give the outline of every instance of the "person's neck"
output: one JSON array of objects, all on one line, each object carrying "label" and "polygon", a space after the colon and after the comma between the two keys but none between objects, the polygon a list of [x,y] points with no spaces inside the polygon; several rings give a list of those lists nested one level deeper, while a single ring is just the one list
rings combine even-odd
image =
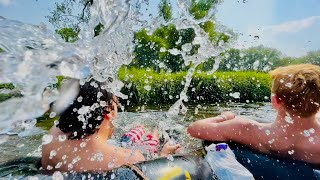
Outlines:
[{"label": "person's neck", "polygon": [[113,133],[114,127],[110,119],[106,119],[101,123],[100,128],[97,133],[97,137],[99,140],[106,141],[111,137]]},{"label": "person's neck", "polygon": [[302,117],[294,115],[290,115],[285,112],[278,112],[277,117],[275,123],[277,126],[281,126],[282,128],[291,129],[295,131],[298,130],[307,130],[316,126],[317,125],[317,121],[315,115],[313,115],[309,117]]}]

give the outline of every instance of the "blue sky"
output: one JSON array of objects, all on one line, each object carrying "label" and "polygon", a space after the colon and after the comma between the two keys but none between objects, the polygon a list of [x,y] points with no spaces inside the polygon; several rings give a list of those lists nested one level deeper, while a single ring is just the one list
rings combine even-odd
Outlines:
[{"label": "blue sky", "polygon": [[[239,34],[238,40],[235,44],[235,47],[244,48],[261,44],[281,50],[285,55],[292,56],[300,56],[311,50],[320,49],[320,0],[246,0],[246,4],[241,0],[225,0],[222,4],[218,6],[216,17],[218,21]],[[0,0],[0,16],[21,21],[26,23],[37,24],[44,22],[50,28],[54,29],[47,21],[45,16],[49,14],[49,9],[54,7],[54,3],[58,0]],[[253,36],[259,36],[259,39],[254,39]]]},{"label": "blue sky", "polygon": [[[261,44],[281,50],[285,55],[292,56],[300,56],[311,50],[315,50],[320,49],[320,0],[249,0],[245,3],[234,0],[226,0],[218,7],[217,20],[228,27],[239,33],[239,39],[235,46],[240,48],[244,48]],[[259,39],[253,39],[256,35],[260,37]]]}]

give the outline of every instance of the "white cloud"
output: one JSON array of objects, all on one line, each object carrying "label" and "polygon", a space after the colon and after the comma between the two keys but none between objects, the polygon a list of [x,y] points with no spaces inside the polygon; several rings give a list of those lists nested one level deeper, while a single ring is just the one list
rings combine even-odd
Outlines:
[{"label": "white cloud", "polygon": [[9,6],[12,2],[12,0],[0,0],[0,5],[7,6]]},{"label": "white cloud", "polygon": [[320,20],[320,16],[314,16],[299,20],[290,21],[276,25],[269,26],[262,28],[262,31],[267,31],[275,33],[295,33],[301,31],[310,27]]},{"label": "white cloud", "polygon": [[235,47],[240,48],[247,48],[253,46],[264,45],[270,47],[276,48],[283,52],[285,55],[298,57],[304,55],[307,51],[318,49],[320,46],[320,38],[318,38],[317,33],[320,26],[320,16],[312,16],[306,18],[292,21],[288,21],[283,23],[269,26],[259,26],[248,28],[246,33],[239,37],[238,41],[235,45]]}]

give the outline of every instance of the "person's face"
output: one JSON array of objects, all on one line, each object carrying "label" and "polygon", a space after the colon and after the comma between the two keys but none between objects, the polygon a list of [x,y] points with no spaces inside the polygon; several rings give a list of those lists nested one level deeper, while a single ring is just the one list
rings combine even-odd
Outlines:
[{"label": "person's face", "polygon": [[115,95],[112,100],[111,104],[105,107],[105,111],[111,112],[108,114],[109,118],[115,118],[117,116],[118,108],[118,99]]}]

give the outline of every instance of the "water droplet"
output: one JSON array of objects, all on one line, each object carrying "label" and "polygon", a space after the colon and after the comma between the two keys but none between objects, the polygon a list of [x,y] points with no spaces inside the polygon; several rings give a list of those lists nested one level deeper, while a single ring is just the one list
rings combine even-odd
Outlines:
[{"label": "water droplet", "polygon": [[22,143],[18,143],[16,146],[17,148],[21,148],[25,146],[26,145]]},{"label": "water droplet", "polygon": [[80,161],[82,159],[78,156],[76,157],[72,160],[72,164],[74,164]]},{"label": "water droplet", "polygon": [[182,47],[181,47],[184,52],[188,52],[192,50],[192,44],[190,43],[185,43],[187,44],[183,44]]},{"label": "water droplet", "polygon": [[290,88],[294,85],[291,83],[286,83],[285,86],[289,88]]},{"label": "water droplet", "polygon": [[195,114],[198,114],[199,111],[198,108],[195,108]]},{"label": "water droplet", "polygon": [[294,154],[295,151],[293,150],[289,150],[291,151],[288,151],[289,156],[290,155]]},{"label": "water droplet", "polygon": [[[82,102],[83,98],[82,96],[79,96],[77,99],[78,102]],[[98,95],[99,95],[99,94],[98,93]]]},{"label": "water droplet", "polygon": [[293,119],[289,116],[286,116],[285,119],[286,122],[292,124],[294,123]]},{"label": "water droplet", "polygon": [[310,135],[310,134],[309,130],[305,130],[304,129],[303,134],[305,137],[309,137]]},{"label": "water droplet", "polygon": [[265,130],[265,134],[268,135],[272,134],[271,133],[270,130]]},{"label": "water droplet", "polygon": [[[254,35],[254,40],[259,40],[260,37],[257,35],[255,37]],[[245,0],[244,1],[245,3]]]},{"label": "water droplet", "polygon": [[115,177],[115,174],[113,172],[110,177],[112,179],[116,178]]},{"label": "water droplet", "polygon": [[160,52],[166,52],[167,51],[166,48],[162,47],[160,48]]},{"label": "water droplet", "polygon": [[55,180],[63,180],[64,178],[61,172],[59,171],[55,171],[52,176],[52,179]]},{"label": "water droplet", "polygon": [[48,144],[53,140],[53,136],[51,135],[44,135],[42,138],[42,143],[43,145]]},{"label": "water droplet", "polygon": [[56,116],[56,112],[51,112],[49,116],[50,118],[54,118]]},{"label": "water droplet", "polygon": [[54,167],[57,169],[61,167],[62,166],[62,162],[61,162],[57,163],[58,164]]},{"label": "water droplet", "polygon": [[88,144],[86,142],[82,142],[81,144],[80,142],[80,147],[83,148]]},{"label": "water droplet", "polygon": [[100,101],[100,103],[99,103],[101,107],[103,107],[107,106],[107,103],[104,101]]},{"label": "water droplet", "polygon": [[51,150],[50,153],[50,157],[53,157],[57,155],[57,152],[55,150]]},{"label": "water droplet", "polygon": [[309,129],[309,132],[313,134],[314,132],[315,134],[315,130],[316,129],[313,128]]},{"label": "water droplet", "polygon": [[48,165],[46,169],[48,170],[52,170],[54,168],[52,166]]},{"label": "water droplet", "polygon": [[272,139],[267,142],[270,144],[271,144],[276,140]]},{"label": "water droplet", "polygon": [[144,85],[144,89],[148,91],[149,91],[151,90],[151,86],[150,85],[146,85],[145,87]]},{"label": "water droplet", "polygon": [[313,142],[314,140],[314,138],[313,137],[309,137],[309,142]]},{"label": "water droplet", "polygon": [[170,153],[167,157],[168,160],[173,161],[174,161],[174,159],[172,155]]},{"label": "water droplet", "polygon": [[177,55],[181,53],[178,49],[174,48],[172,49],[170,49],[167,51],[173,55]]},{"label": "water droplet", "polygon": [[173,99],[173,96],[171,95],[169,95],[169,99]]},{"label": "water droplet", "polygon": [[59,141],[62,142],[66,140],[67,138],[67,136],[65,135],[59,135],[58,138]]},{"label": "water droplet", "polygon": [[228,95],[234,98],[237,99],[241,98],[240,97],[240,92],[233,92],[235,93],[231,93]]},{"label": "water droplet", "polygon": [[109,168],[113,168],[114,166],[114,162],[109,162],[108,165]]}]

